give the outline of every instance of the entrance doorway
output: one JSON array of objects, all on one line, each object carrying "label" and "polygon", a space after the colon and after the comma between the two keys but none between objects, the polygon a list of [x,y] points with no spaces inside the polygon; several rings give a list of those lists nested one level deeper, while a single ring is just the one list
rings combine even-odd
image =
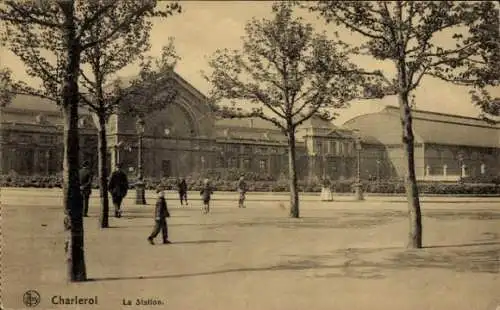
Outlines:
[{"label": "entrance doorway", "polygon": [[162,163],[162,176],[167,178],[171,176],[171,161],[169,160],[163,160]]}]

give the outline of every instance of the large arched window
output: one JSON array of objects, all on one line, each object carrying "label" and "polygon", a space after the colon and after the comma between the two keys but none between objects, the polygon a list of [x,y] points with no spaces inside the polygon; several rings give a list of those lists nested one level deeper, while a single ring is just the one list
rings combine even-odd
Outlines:
[{"label": "large arched window", "polygon": [[178,104],[170,104],[165,109],[150,114],[147,118],[146,127],[146,135],[149,135],[157,137],[164,137],[166,136],[174,138],[183,137],[192,137],[196,135],[196,127],[192,118],[188,111],[182,106]]}]

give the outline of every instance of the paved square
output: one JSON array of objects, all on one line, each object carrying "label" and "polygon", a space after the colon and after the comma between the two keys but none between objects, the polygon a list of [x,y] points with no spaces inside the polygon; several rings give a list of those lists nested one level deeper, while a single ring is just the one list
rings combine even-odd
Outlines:
[{"label": "paved square", "polygon": [[[111,229],[98,229],[98,207],[97,190],[93,193],[90,216],[85,222],[86,260],[88,277],[93,281],[68,285],[65,276],[64,238],[60,190],[2,189],[2,300],[6,309],[23,309],[23,294],[30,289],[40,293],[41,302],[35,309],[311,309],[433,309],[494,310],[500,303],[499,255],[500,251],[500,198],[423,198],[424,226],[424,243],[428,248],[417,250],[404,250],[408,226],[404,198],[369,197],[363,202],[352,202],[349,197],[337,197],[335,202],[320,202],[317,195],[302,195],[301,219],[288,219],[286,210],[279,205],[287,203],[288,196],[250,193],[246,209],[237,209],[236,193],[216,193],[212,214],[202,216],[200,200],[194,200],[188,208],[180,208],[174,193],[167,193],[170,212],[169,229],[172,245],[149,245],[146,238],[153,227],[153,195],[149,193],[148,206],[135,206],[131,197],[124,202],[124,217],[120,219],[110,218]],[[61,298],[97,298],[98,305],[54,305],[51,300],[57,301]],[[163,305],[135,306],[137,297],[145,302],[160,301]],[[192,198],[198,198],[195,193],[190,193]],[[130,301],[132,306],[122,305]]]}]

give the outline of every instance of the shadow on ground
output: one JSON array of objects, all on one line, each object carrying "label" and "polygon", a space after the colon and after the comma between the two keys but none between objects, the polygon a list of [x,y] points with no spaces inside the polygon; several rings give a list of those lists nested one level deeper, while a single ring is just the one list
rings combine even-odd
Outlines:
[{"label": "shadow on ground", "polygon": [[327,254],[317,255],[287,255],[281,257],[283,262],[273,265],[253,267],[233,268],[191,273],[163,275],[141,276],[108,277],[89,279],[89,281],[105,281],[151,279],[164,279],[196,277],[245,272],[292,271],[308,271],[308,277],[325,278],[384,279],[392,272],[420,269],[439,269],[457,272],[474,273],[498,273],[500,266],[499,258],[500,248],[500,242],[493,241],[489,242],[451,245],[430,246],[423,249],[403,249],[394,247],[378,248],[354,248],[338,249]]},{"label": "shadow on ground", "polygon": [[455,220],[459,219],[480,220],[500,220],[500,212],[488,211],[468,211],[464,210],[458,211],[441,211],[435,210],[437,211],[424,212],[424,216],[440,220]]},{"label": "shadow on ground", "polygon": [[[189,225],[199,225],[206,229],[219,229],[229,227],[251,227],[268,226],[292,229],[301,228],[322,229],[335,228],[342,229],[349,228],[360,229],[389,224],[407,219],[407,212],[395,210],[385,210],[381,211],[369,211],[357,212],[335,211],[334,216],[312,217],[302,217],[298,219],[292,219],[285,216],[281,217],[259,217],[237,221],[229,221],[222,223],[192,224],[173,224],[178,226]],[[478,211],[447,211],[433,210],[433,211],[424,211],[423,216],[429,218],[440,220],[454,220],[458,219],[479,220],[496,220],[500,219],[500,212]]]},{"label": "shadow on ground", "polygon": [[174,245],[181,244],[206,244],[225,243],[230,243],[233,241],[229,240],[196,240],[192,241],[172,241],[173,246]]}]

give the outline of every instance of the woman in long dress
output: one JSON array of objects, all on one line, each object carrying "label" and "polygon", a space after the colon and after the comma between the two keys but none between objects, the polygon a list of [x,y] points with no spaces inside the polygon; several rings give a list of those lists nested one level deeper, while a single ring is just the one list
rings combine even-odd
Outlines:
[{"label": "woman in long dress", "polygon": [[331,183],[329,179],[327,178],[326,177],[323,181],[321,195],[321,200],[324,201],[331,201],[333,200],[333,196],[331,190]]}]

